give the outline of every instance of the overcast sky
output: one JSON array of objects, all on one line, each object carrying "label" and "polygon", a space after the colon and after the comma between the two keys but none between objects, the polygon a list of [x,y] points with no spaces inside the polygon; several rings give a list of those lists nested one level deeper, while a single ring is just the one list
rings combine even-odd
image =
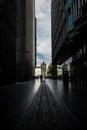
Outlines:
[{"label": "overcast sky", "polygon": [[51,0],[35,0],[35,7],[37,22],[37,66],[40,66],[43,61],[48,65],[51,63],[51,7],[50,9],[51,4]]}]

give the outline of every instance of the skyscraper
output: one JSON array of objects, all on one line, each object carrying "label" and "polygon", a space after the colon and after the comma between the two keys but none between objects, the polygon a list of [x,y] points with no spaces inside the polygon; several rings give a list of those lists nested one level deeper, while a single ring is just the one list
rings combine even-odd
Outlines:
[{"label": "skyscraper", "polygon": [[36,68],[37,60],[37,18],[35,18],[35,66]]}]

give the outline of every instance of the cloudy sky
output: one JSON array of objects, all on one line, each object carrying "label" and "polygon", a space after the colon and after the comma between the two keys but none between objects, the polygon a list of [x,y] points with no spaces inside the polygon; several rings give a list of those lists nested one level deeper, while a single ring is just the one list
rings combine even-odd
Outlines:
[{"label": "cloudy sky", "polygon": [[37,66],[40,66],[43,61],[48,65],[51,63],[51,10],[50,12],[51,7],[50,9],[51,4],[51,0],[35,0],[35,7],[37,22]]}]

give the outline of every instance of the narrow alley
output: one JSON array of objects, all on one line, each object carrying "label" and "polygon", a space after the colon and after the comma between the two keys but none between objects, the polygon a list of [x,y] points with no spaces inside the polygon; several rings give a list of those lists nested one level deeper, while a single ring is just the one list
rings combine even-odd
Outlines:
[{"label": "narrow alley", "polygon": [[[1,101],[3,101],[1,107],[1,111],[2,116],[0,117],[2,122],[1,121],[1,126],[2,130],[7,127],[8,128],[12,130],[50,130],[48,129],[56,130],[64,128],[68,128],[72,129],[77,128],[87,128],[87,123],[86,125],[87,119],[86,120],[87,114],[87,106],[86,102],[87,94],[86,96],[87,91],[87,87],[82,88],[78,86],[72,86],[69,82],[69,85],[65,86],[62,80],[43,79],[42,83],[41,81],[40,83],[40,79],[35,79],[37,80],[30,81],[23,83],[17,83],[16,85],[5,87],[0,88],[0,92],[2,93]],[[2,96],[5,95],[5,97]]]},{"label": "narrow alley", "polygon": [[73,129],[78,128],[83,130],[87,128],[87,0],[0,0],[0,130],[48,130]]}]

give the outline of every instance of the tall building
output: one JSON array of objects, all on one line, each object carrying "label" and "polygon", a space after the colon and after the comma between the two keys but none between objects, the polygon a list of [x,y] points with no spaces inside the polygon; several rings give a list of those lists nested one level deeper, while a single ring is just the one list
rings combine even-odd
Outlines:
[{"label": "tall building", "polygon": [[87,76],[87,39],[86,35],[87,31],[87,0],[52,0],[51,4],[52,26],[52,64],[55,64],[60,65],[67,61],[70,57],[72,59],[71,62],[71,78],[72,82],[85,82],[87,79],[85,76],[86,74]]},{"label": "tall building", "polygon": [[43,75],[43,77],[46,76],[46,65],[43,60],[43,63],[41,65],[41,75]]},{"label": "tall building", "polygon": [[7,0],[0,0],[0,86],[5,85],[12,83],[12,84],[17,82],[15,81],[23,81],[30,80],[35,72],[35,0],[11,0],[5,1]]},{"label": "tall building", "polygon": [[16,26],[17,10],[17,6],[16,2],[18,1],[11,0],[5,1],[7,0],[0,0],[0,86],[5,85],[12,83],[15,83],[16,81],[16,52],[15,54],[16,50]]},{"label": "tall building", "polygon": [[35,57],[36,49],[35,51],[36,45],[36,25],[35,12],[35,0],[33,0],[33,40],[32,38],[33,42],[33,56],[32,61],[33,59],[32,71],[32,75],[30,76],[35,76],[35,64],[36,58]]},{"label": "tall building", "polygon": [[33,74],[34,74],[35,60],[34,61],[35,57],[35,49],[34,51],[35,45],[35,1],[33,0],[17,0],[17,36],[16,53],[16,80],[19,81],[25,81],[31,79]]},{"label": "tall building", "polygon": [[35,68],[37,64],[37,18],[35,18]]}]

